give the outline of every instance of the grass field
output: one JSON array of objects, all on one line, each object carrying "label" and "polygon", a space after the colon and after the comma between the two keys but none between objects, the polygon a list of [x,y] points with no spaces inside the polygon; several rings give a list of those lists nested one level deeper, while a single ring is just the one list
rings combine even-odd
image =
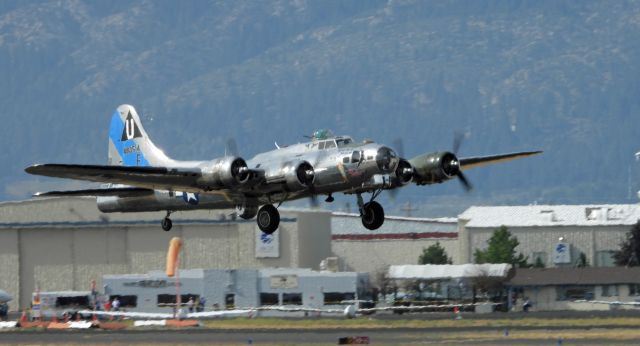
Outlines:
[{"label": "grass field", "polygon": [[[151,327],[146,329],[149,333],[140,334],[115,331],[108,332],[109,343],[105,343],[101,336],[91,331],[63,331],[43,337],[37,341],[25,342],[16,337],[19,344],[40,345],[61,344],[50,339],[54,336],[67,335],[77,335],[76,339],[70,338],[63,344],[74,345],[97,345],[120,344],[153,345],[159,341],[152,342],[147,339],[157,332],[164,335],[158,339],[164,344],[191,345],[207,344],[212,345],[246,345],[246,342],[240,343],[224,342],[219,339],[221,334],[232,334],[244,338],[258,337],[263,338],[272,331],[276,334],[281,330],[278,342],[263,340],[255,340],[254,344],[269,346],[282,345],[293,345],[290,335],[297,335],[296,331],[308,331],[300,335],[317,336],[312,340],[305,339],[304,346],[336,345],[336,334],[344,336],[371,335],[374,345],[513,345],[559,345],[559,339],[563,346],[572,345],[623,345],[640,344],[640,317],[610,317],[554,318],[526,317],[510,319],[485,318],[476,315],[471,318],[458,320],[452,319],[421,320],[415,317],[408,319],[381,319],[362,317],[355,319],[343,319],[313,318],[301,319],[279,318],[244,318],[209,320],[203,321],[202,327],[182,329]],[[203,338],[186,341],[187,337],[182,335],[191,335],[196,328]],[[24,336],[39,334],[36,330],[16,332]],[[327,336],[335,341],[327,343],[315,341],[327,340]],[[0,344],[7,340],[0,331]],[[143,338],[133,339],[137,335],[142,335]]]},{"label": "grass field", "polygon": [[396,320],[369,319],[365,317],[354,319],[298,319],[264,318],[248,319],[244,318],[212,320],[204,321],[203,325],[208,328],[219,329],[377,329],[406,328],[427,329],[472,327],[505,328],[558,328],[562,327],[573,328],[578,326],[582,329],[586,326],[592,328],[617,326],[615,327],[640,327],[640,317],[624,317],[618,318],[614,317],[578,318],[532,318],[510,319],[476,319],[426,320],[410,319],[404,320],[400,319]]}]

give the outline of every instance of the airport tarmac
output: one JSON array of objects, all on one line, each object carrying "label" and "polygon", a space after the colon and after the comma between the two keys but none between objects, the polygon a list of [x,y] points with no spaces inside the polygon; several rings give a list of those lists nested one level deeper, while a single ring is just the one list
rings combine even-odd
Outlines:
[{"label": "airport tarmac", "polygon": [[[0,344],[59,345],[122,345],[126,344],[139,345],[169,344],[254,345],[335,345],[341,337],[367,336],[373,345],[447,345],[451,344],[480,345],[619,345],[640,344],[640,331],[636,328],[640,321],[640,312],[633,310],[620,311],[578,312],[574,311],[554,312],[474,314],[465,312],[462,322],[454,321],[451,313],[407,314],[402,315],[388,314],[378,314],[349,321],[360,321],[368,327],[348,327],[339,319],[317,318],[317,326],[307,323],[302,328],[291,328],[280,325],[297,319],[274,320],[274,328],[248,328],[253,320],[238,324],[238,328],[226,328],[213,321],[206,322],[203,327],[183,329],[133,329],[114,331],[96,329],[84,330],[46,330],[26,329],[0,330]],[[503,326],[506,320],[516,324],[507,328]],[[563,326],[552,321],[571,321]],[[336,328],[326,328],[327,319],[330,324]]]},{"label": "airport tarmac", "polygon": [[[579,337],[572,338],[555,336],[562,334],[563,330],[529,329],[530,330],[512,329],[506,335],[502,329],[488,327],[486,328],[465,328],[440,330],[436,329],[423,330],[412,328],[402,328],[383,330],[259,330],[252,331],[236,330],[191,329],[185,330],[137,330],[115,331],[84,330],[80,331],[22,331],[0,332],[0,343],[8,344],[51,345],[51,344],[82,345],[132,344],[137,345],[170,344],[181,344],[244,345],[248,344],[259,345],[336,345],[340,337],[353,336],[367,336],[373,345],[444,345],[453,343],[471,345],[558,345],[558,339],[562,340],[562,345],[620,345],[639,344],[640,336],[620,339],[616,336],[624,333],[632,328],[607,329],[611,336]],[[569,334],[578,335],[587,329],[573,330]],[[605,330],[596,330],[596,332],[605,332]]]}]

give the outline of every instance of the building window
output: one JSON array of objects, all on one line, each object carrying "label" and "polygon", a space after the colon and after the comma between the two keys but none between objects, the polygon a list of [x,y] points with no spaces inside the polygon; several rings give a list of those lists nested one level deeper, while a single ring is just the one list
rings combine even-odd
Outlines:
[{"label": "building window", "polygon": [[225,295],[225,308],[228,310],[234,310],[235,308],[235,294],[229,293]]},{"label": "building window", "polygon": [[603,285],[602,288],[602,296],[605,297],[618,296],[618,292],[617,285]]},{"label": "building window", "polygon": [[325,292],[324,295],[324,304],[327,305],[334,305],[341,304],[342,301],[347,300],[354,300],[355,298],[355,293],[351,292]]},{"label": "building window", "polygon": [[81,296],[60,296],[56,298],[55,304],[56,308],[67,308],[72,307],[85,308],[89,308],[89,296],[85,295]]},{"label": "building window", "polygon": [[601,267],[614,267],[615,265],[614,255],[615,251],[611,250],[606,250],[602,251],[597,251],[596,254],[596,266]]},{"label": "building window", "polygon": [[261,294],[260,292],[260,305],[262,306],[266,306],[279,305],[279,297],[278,293],[266,293],[262,292]]},{"label": "building window", "polygon": [[630,284],[628,285],[629,289],[629,295],[632,296],[636,296],[640,295],[640,284]]},{"label": "building window", "polygon": [[594,286],[557,286],[556,289],[556,299],[560,301],[569,300],[594,300]]},{"label": "building window", "polygon": [[282,304],[285,305],[302,305],[302,294],[300,293],[283,293],[282,298]]},{"label": "building window", "polygon": [[[158,294],[157,297],[157,307],[176,306],[176,294]],[[191,297],[195,301],[199,300],[199,295],[191,294],[183,294],[179,297],[181,297],[181,306],[185,306],[188,301]]]},{"label": "building window", "polygon": [[125,308],[133,308],[137,307],[137,296],[135,295],[111,295],[110,297],[110,301],[112,301],[117,297],[120,302],[120,307]]}]

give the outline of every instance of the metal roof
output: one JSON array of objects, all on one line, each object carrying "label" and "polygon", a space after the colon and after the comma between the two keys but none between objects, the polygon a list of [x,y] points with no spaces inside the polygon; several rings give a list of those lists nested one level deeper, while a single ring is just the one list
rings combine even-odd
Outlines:
[{"label": "metal roof", "polygon": [[389,267],[389,277],[393,279],[415,279],[434,280],[479,277],[485,276],[494,277],[507,277],[512,266],[509,264],[463,264],[461,265],[393,265]]},{"label": "metal roof", "polygon": [[432,235],[436,239],[438,234],[448,238],[452,236],[457,237],[458,226],[457,219],[453,218],[423,218],[390,216],[385,216],[385,223],[378,229],[374,231],[369,230],[363,227],[360,215],[355,213],[333,212],[331,219],[332,235],[366,235],[397,234],[418,234],[427,233]]},{"label": "metal roof", "polygon": [[515,276],[507,282],[508,285],[519,286],[538,286],[561,285],[592,285],[615,284],[631,284],[640,283],[640,267],[597,267],[575,268],[562,268],[520,268],[515,270]]},{"label": "metal roof", "polygon": [[598,226],[633,225],[637,223],[640,218],[640,206],[636,204],[607,204],[603,205],[540,205],[518,206],[475,206],[471,207],[458,216],[461,221],[469,220],[464,227],[495,228],[503,225],[509,227],[566,226]]}]

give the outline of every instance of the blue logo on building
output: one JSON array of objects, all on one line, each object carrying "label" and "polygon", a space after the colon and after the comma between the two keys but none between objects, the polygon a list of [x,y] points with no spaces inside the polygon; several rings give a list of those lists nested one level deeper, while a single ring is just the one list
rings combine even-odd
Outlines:
[{"label": "blue logo on building", "polygon": [[556,252],[561,253],[565,252],[567,249],[567,248],[566,244],[565,244],[559,243],[561,244],[557,244],[556,248]]},{"label": "blue logo on building", "polygon": [[272,243],[274,239],[273,236],[274,235],[262,233],[260,237],[261,242],[264,244],[268,244]]}]

